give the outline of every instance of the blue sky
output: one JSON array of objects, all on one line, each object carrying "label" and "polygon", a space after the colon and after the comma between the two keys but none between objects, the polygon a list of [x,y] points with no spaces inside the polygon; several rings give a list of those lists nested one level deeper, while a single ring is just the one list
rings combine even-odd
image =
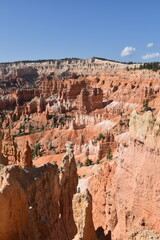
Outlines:
[{"label": "blue sky", "polygon": [[160,13],[160,0],[136,0],[132,1],[126,0],[39,0],[0,0],[0,62],[9,61],[33,59],[53,59],[70,57],[89,58],[94,56],[121,61],[160,61]]}]

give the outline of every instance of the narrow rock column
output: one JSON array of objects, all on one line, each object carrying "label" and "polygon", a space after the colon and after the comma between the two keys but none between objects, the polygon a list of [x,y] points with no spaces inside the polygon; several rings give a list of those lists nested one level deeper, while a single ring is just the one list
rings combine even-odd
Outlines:
[{"label": "narrow rock column", "polygon": [[23,158],[24,163],[24,167],[27,168],[32,168],[32,154],[31,149],[28,142],[27,140],[24,153],[24,160]]},{"label": "narrow rock column", "polygon": [[60,202],[61,216],[62,224],[64,227],[65,231],[68,237],[68,239],[73,239],[73,238],[77,232],[76,226],[73,218],[72,201],[74,195],[77,191],[78,179],[76,164],[73,152],[73,147],[71,142],[67,142],[66,145],[66,154],[63,159],[63,164],[61,169],[60,178],[61,187]]},{"label": "narrow rock column", "polygon": [[74,239],[75,240],[97,240],[92,218],[92,197],[88,190],[85,190],[83,193],[79,193],[75,194],[72,202],[73,204],[73,209],[74,219],[77,226],[78,232]]}]

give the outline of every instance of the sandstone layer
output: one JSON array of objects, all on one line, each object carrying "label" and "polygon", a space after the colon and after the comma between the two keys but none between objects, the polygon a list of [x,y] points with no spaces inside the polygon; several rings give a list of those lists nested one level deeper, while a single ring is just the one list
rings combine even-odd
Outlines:
[{"label": "sandstone layer", "polygon": [[[0,134],[1,192],[1,204],[2,208],[0,232],[0,239],[67,239],[82,236],[82,238],[104,240],[124,240],[159,237],[160,231],[159,212],[160,196],[159,165],[160,143],[160,100],[160,70],[154,71],[150,69],[139,69],[140,64],[133,64],[121,63],[98,58],[84,59],[70,59],[38,61],[26,61],[0,64]],[[67,141],[73,142],[72,146],[67,145],[67,154],[65,146]],[[77,183],[81,192],[74,196],[77,190]],[[83,205],[84,215],[79,209]],[[91,195],[87,192],[81,193],[88,188]],[[72,206],[72,198],[74,198],[74,210]],[[75,212],[76,218],[72,217]],[[91,197],[93,206],[91,208]]]},{"label": "sandstone layer", "polygon": [[[95,201],[93,201],[93,218],[96,229],[100,224],[106,232],[111,231],[112,235],[112,239],[124,240],[128,238],[128,234],[135,231],[143,232],[145,230],[153,230],[158,234],[154,236],[160,236],[160,218],[159,220],[160,212],[160,184],[159,177],[160,173],[159,150],[160,147],[159,142],[160,137],[159,132],[159,113],[155,119],[153,114],[149,111],[141,115],[134,111],[131,115],[130,126],[130,138],[128,144],[120,143],[117,164],[115,172],[111,178],[103,175],[103,170],[98,178],[98,176],[93,177],[90,184],[91,188],[91,192]],[[138,233],[128,239],[144,239],[148,239],[152,238],[152,233],[150,236],[148,231],[143,233]],[[101,192],[100,187],[97,188],[98,184],[102,184],[102,188],[105,187]],[[102,210],[103,212],[101,220],[96,216],[100,216]],[[101,203],[96,200],[99,197],[101,197]],[[110,184],[106,183],[110,180]],[[108,172],[111,174],[112,170]],[[98,214],[96,209],[100,212]],[[104,185],[102,183],[106,181]]]}]

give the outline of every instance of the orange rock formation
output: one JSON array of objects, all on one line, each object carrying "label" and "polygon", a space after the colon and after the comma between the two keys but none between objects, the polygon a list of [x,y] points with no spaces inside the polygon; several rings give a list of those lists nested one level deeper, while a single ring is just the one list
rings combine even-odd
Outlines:
[{"label": "orange rock formation", "polygon": [[[95,228],[97,240],[133,240],[159,238],[160,231],[159,192],[159,163],[160,141],[159,131],[160,115],[160,71],[146,70],[139,70],[139,64],[125,64],[97,58],[92,58],[87,60],[77,59],[68,59],[58,60],[9,63],[0,64],[0,125],[1,131],[0,140],[1,190],[0,195],[1,213],[0,239],[55,239],[72,239],[82,233],[85,238],[95,238]],[[81,190],[89,189],[92,196],[93,207],[91,211],[90,201],[82,201],[87,198],[91,199],[89,194],[82,200],[82,193],[73,197],[77,189],[77,183]],[[81,213],[77,208],[81,205],[85,206],[84,210],[86,217],[81,218]],[[76,221],[73,217],[72,199],[74,198],[76,216]],[[65,147],[67,141],[74,143],[67,147],[67,154]],[[86,222],[92,222],[92,218],[94,227]],[[76,171],[76,164],[78,169],[79,177]],[[48,162],[53,163],[44,165]],[[88,235],[89,230],[92,234]]]},{"label": "orange rock formation", "polygon": [[92,197],[88,190],[86,190],[86,191],[82,193],[78,193],[74,195],[73,202],[73,209],[75,222],[77,226],[78,232],[74,239],[88,240],[97,240],[92,218]]},{"label": "orange rock formation", "polygon": [[65,156],[63,170],[61,173],[61,178],[59,178],[58,168],[56,164],[47,164],[39,168],[33,168],[25,170],[16,166],[8,166],[1,168],[0,175],[1,182],[0,183],[0,198],[1,212],[0,219],[1,223],[0,230],[0,240],[4,240],[18,239],[16,240],[29,239],[37,240],[46,239],[50,239],[65,240],[72,239],[76,233],[76,227],[73,220],[72,205],[72,201],[73,195],[76,191],[77,178],[76,167],[73,155],[71,158],[70,154]]}]

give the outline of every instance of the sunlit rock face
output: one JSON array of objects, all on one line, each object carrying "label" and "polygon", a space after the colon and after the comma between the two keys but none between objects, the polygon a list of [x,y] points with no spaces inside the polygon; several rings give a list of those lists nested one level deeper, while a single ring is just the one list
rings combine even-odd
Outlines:
[{"label": "sunlit rock face", "polygon": [[26,239],[31,239],[35,240],[42,239],[52,239],[65,240],[72,239],[76,233],[77,229],[73,219],[72,202],[73,195],[76,191],[78,179],[76,171],[76,165],[74,159],[73,153],[67,153],[63,161],[63,165],[61,173],[61,177],[59,177],[58,165],[49,163],[39,168],[27,168],[23,169],[18,166],[14,165],[7,166],[1,165],[0,176],[1,181],[0,184],[0,206],[1,212],[0,219],[1,223],[0,230],[0,239],[7,240],[15,239],[19,240]]},{"label": "sunlit rock face", "polygon": [[97,240],[96,234],[93,223],[92,216],[92,197],[88,190],[84,191],[85,192],[75,194],[73,200],[73,207],[74,219],[77,226],[77,234],[74,239],[74,240],[78,239],[87,240]]},{"label": "sunlit rock face", "polygon": [[[104,177],[104,170],[97,176],[93,177],[90,181],[91,192],[93,195],[93,218],[96,228],[98,228],[100,222],[106,232],[111,231],[112,235],[112,239],[152,239],[153,235],[159,237],[160,229],[160,222],[159,218],[160,212],[160,202],[159,193],[160,185],[159,176],[160,172],[159,151],[160,146],[159,143],[160,138],[159,129],[159,113],[156,118],[155,118],[151,112],[147,112],[140,115],[134,111],[131,115],[130,126],[129,131],[130,137],[127,145],[120,143],[116,169],[113,171],[113,167],[109,169],[107,165],[104,168],[106,172]],[[98,203],[96,199],[101,196],[102,201]],[[151,229],[155,231],[155,235],[152,232],[146,231]],[[97,218],[103,212],[101,220]],[[103,185],[105,178],[106,180],[105,185]],[[110,177],[113,172],[112,178]],[[100,184],[100,187],[96,187]],[[101,187],[103,190],[100,191]]]},{"label": "sunlit rock face", "polygon": [[[129,240],[157,237],[160,232],[159,225],[159,153],[160,139],[159,134],[160,84],[159,71],[145,70],[139,70],[139,64],[126,64],[108,61],[103,59],[93,58],[87,60],[75,59],[68,59],[48,61],[23,62],[0,64],[0,166],[1,202],[2,210],[0,216],[1,223],[0,232],[1,239],[50,239],[65,240],[82,237],[86,239]],[[74,144],[67,144],[67,152],[65,145],[68,140]],[[78,209],[83,206],[83,213]],[[74,196],[77,190],[78,183],[78,193]]]}]

